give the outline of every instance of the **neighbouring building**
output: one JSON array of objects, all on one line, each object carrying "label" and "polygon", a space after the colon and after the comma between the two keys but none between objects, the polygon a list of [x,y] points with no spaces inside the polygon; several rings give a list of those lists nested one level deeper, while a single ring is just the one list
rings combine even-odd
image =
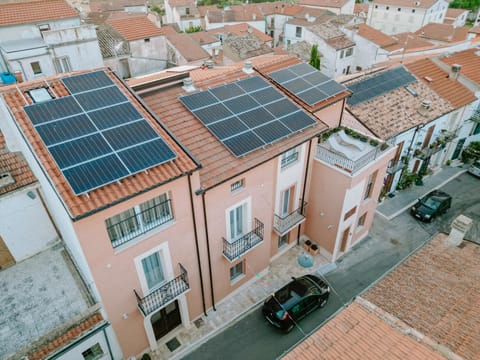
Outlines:
[{"label": "neighbouring building", "polygon": [[367,20],[367,24],[389,35],[404,32],[413,32],[429,23],[443,23],[448,6],[448,2],[444,0],[374,0],[370,5]]},{"label": "neighbouring building", "polygon": [[328,10],[336,14],[346,14],[353,15],[354,11],[355,1],[353,0],[343,0],[339,1],[335,0],[301,0],[297,3],[300,5],[311,8],[318,8]]},{"label": "neighbouring building", "polygon": [[446,12],[444,20],[444,24],[452,25],[455,27],[461,27],[465,26],[468,16],[469,10],[463,9],[448,8]]},{"label": "neighbouring building", "polygon": [[8,72],[14,74],[18,81],[30,80],[71,71],[88,69],[103,66],[102,58],[94,25],[82,24],[79,14],[64,0],[46,0],[9,3],[0,3],[0,72]]},{"label": "neighbouring building", "polygon": [[184,31],[192,29],[203,26],[201,17],[200,12],[196,5],[196,1],[192,0],[168,0],[164,2],[165,11],[166,23],[171,24],[177,24],[180,30]]}]

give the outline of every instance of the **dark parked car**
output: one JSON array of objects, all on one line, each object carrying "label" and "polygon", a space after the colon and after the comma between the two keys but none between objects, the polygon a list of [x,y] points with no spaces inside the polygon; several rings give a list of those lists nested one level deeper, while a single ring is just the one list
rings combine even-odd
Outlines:
[{"label": "dark parked car", "polygon": [[478,177],[480,177],[480,160],[478,160],[471,164],[471,165],[468,169],[468,171],[469,173]]},{"label": "dark parked car", "polygon": [[305,275],[299,278],[295,278],[288,284],[266,299],[263,306],[263,313],[267,320],[274,326],[286,332],[291,331],[295,325],[295,323],[317,308],[325,306],[329,298],[330,288],[322,278],[312,275]]},{"label": "dark parked car", "polygon": [[431,222],[437,216],[446,212],[451,206],[451,196],[443,191],[438,190],[434,190],[419,200],[411,209],[411,214],[417,218],[423,221]]}]

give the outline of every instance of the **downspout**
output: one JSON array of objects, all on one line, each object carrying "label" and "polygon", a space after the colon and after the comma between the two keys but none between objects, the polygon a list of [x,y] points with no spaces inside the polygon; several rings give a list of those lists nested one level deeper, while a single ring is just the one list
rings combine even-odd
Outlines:
[{"label": "downspout", "polygon": [[197,261],[199,272],[201,289],[202,301],[203,311],[205,316],[207,316],[206,309],[205,301],[204,288],[203,278],[201,264],[199,248],[197,229],[195,212],[194,207],[192,191],[191,182],[191,174],[188,174],[189,193],[191,209],[193,221],[193,226],[195,242]]},{"label": "downspout", "polygon": [[208,265],[209,269],[210,285],[210,289],[212,300],[212,305],[214,312],[215,310],[216,312],[214,295],[213,282],[211,263],[211,258],[209,241],[208,230],[207,220],[206,213],[205,196],[205,192],[201,193],[202,198],[202,202],[204,219],[205,233],[207,248]]},{"label": "downspout", "polygon": [[106,333],[105,326],[102,330],[107,346],[110,357],[110,359],[114,359],[112,352],[110,343],[108,337]]},{"label": "downspout", "polygon": [[[311,150],[311,147],[313,139],[312,138],[309,142],[307,159],[306,164],[306,168],[304,180],[302,195],[301,212],[301,214],[303,214],[304,208],[304,203],[306,188],[309,166]],[[301,244],[300,243],[300,239],[301,225],[300,223],[298,227],[297,240],[297,245]]]}]

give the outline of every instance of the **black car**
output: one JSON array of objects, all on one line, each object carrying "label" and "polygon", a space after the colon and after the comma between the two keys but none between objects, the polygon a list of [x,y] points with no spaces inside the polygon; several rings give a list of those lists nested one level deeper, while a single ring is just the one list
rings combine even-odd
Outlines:
[{"label": "black car", "polygon": [[267,298],[264,303],[262,311],[267,320],[274,326],[286,332],[291,331],[295,325],[295,323],[317,308],[325,306],[329,297],[330,289],[324,280],[317,276],[311,275],[305,275],[298,278],[292,278],[291,282]]},{"label": "black car", "polygon": [[423,221],[431,222],[437,216],[446,212],[451,206],[451,196],[443,191],[438,190],[434,190],[426,195],[417,202],[411,209],[411,214],[415,217]]}]

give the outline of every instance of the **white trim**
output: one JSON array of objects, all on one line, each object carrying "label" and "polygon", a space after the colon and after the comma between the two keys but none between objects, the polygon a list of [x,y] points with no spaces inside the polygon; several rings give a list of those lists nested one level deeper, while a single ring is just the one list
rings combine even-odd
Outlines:
[{"label": "white trim", "polygon": [[142,264],[142,260],[147,257],[155,253],[159,253],[162,266],[165,278],[164,283],[173,279],[173,270],[169,250],[168,246],[168,242],[166,242],[134,258],[135,267],[137,272],[138,277],[142,288],[143,296],[145,296],[156,289],[149,289],[147,283]]},{"label": "white trim", "polygon": [[245,199],[226,209],[225,212],[226,235],[226,239],[230,242],[236,239],[231,239],[230,216],[230,212],[238,207],[246,205],[245,207],[246,209],[245,213],[244,213],[246,229],[245,228],[244,234],[248,233],[251,229],[252,225],[251,212],[251,197],[249,197]]}]

